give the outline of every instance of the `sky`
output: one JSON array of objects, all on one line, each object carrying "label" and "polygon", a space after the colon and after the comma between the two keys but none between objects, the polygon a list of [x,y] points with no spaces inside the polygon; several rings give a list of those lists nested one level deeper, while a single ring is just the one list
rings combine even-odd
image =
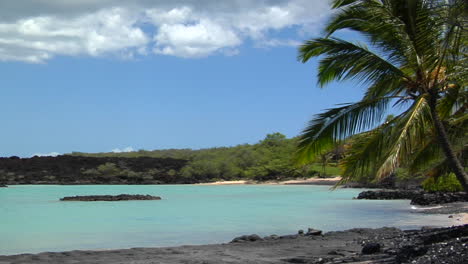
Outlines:
[{"label": "sky", "polygon": [[[327,1],[319,0],[159,0],[80,0],[73,1],[51,0],[24,0],[20,1],[0,1],[0,123],[0,156],[22,156],[69,153],[73,151],[90,152],[125,151],[144,149],[190,148],[197,149],[259,142],[268,133],[279,132],[291,137],[299,135],[313,115],[336,104],[357,101],[362,95],[363,88],[350,82],[333,83],[322,89],[316,85],[317,59],[302,65],[297,59],[297,47],[306,40],[323,35],[321,30],[331,13]],[[349,38],[357,37],[348,31],[339,36]]]}]

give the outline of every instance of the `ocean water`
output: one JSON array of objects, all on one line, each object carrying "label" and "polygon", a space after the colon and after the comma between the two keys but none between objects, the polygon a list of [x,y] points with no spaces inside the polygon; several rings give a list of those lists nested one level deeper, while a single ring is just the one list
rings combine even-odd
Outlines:
[{"label": "ocean water", "polygon": [[[357,227],[371,227],[394,226],[402,228],[415,228],[425,225],[441,225],[447,223],[447,216],[431,216],[413,213],[408,200],[382,201],[352,200],[362,190],[356,189],[345,189],[330,191],[328,186],[298,185],[232,185],[210,186],[188,185],[85,185],[66,186],[46,185],[25,185],[0,188],[0,255],[83,249],[105,249],[166,246],[197,244],[224,243],[239,235],[256,233],[262,236],[274,234],[282,235],[296,233],[298,229],[317,228],[326,231],[347,229]],[[120,193],[157,195],[163,198],[158,201],[84,202],[60,202],[59,198],[66,196],[101,194],[122,194]]]}]

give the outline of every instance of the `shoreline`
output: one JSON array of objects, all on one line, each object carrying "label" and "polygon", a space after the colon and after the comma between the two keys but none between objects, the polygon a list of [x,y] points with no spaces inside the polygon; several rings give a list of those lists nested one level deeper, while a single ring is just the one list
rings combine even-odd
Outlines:
[{"label": "shoreline", "polygon": [[132,185],[139,185],[143,186],[148,185],[188,185],[203,186],[226,185],[326,185],[333,186],[337,184],[341,179],[341,177],[337,176],[336,177],[326,178],[300,178],[288,180],[280,181],[266,181],[258,182],[250,180],[244,180],[222,181],[209,182],[195,183],[185,183],[163,184],[159,184],[145,183],[145,184],[113,183],[106,184],[100,183],[90,183],[86,182],[80,183],[69,183],[65,184],[57,183],[47,183],[43,182],[39,183],[23,184],[8,184],[0,187],[6,188],[10,186],[33,185],[58,185],[62,186],[73,185]]},{"label": "shoreline", "polygon": [[[437,228],[423,228],[419,230],[402,230],[390,227],[384,227],[375,229],[365,228],[358,228],[341,231],[333,231],[322,234],[301,234],[278,236],[274,235],[261,238],[255,235],[249,235],[252,239],[232,241],[228,243],[203,245],[187,245],[171,247],[139,248],[103,250],[78,250],[59,252],[44,252],[36,254],[29,254],[7,255],[0,256],[0,263],[4,264],[23,263],[113,263],[117,264],[132,263],[144,264],[157,263],[204,263],[208,264],[223,263],[256,263],[260,264],[275,263],[394,263],[404,260],[413,263],[430,263],[427,258],[443,259],[447,263],[461,263],[456,261],[464,258],[468,250],[468,246],[458,238],[468,236],[468,225],[460,225],[455,227]],[[374,248],[372,253],[364,253],[365,248]],[[422,254],[417,250],[424,249]],[[444,255],[447,251],[451,255]]]},{"label": "shoreline", "polygon": [[338,175],[337,177],[327,178],[300,178],[291,180],[279,181],[274,181],[258,182],[246,180],[225,181],[221,181],[202,183],[197,183],[192,185],[210,186],[219,185],[332,185],[332,186],[338,183],[342,179]]}]

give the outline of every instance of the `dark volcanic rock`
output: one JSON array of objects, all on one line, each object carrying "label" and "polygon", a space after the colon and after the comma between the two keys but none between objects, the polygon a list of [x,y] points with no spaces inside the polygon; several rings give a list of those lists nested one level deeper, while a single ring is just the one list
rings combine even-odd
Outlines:
[{"label": "dark volcanic rock", "polygon": [[322,231],[320,230],[315,229],[311,228],[308,228],[308,233],[307,231],[306,235],[311,236],[317,236],[322,234]]},{"label": "dark volcanic rock", "polygon": [[[109,157],[93,157],[62,155],[55,157],[42,157],[22,158],[16,157],[4,158],[0,158],[0,182],[7,185],[22,184],[159,184],[196,183],[206,179],[184,179],[181,177],[177,177],[181,169],[187,164],[187,160],[168,158],[139,157],[135,158]],[[107,175],[98,170],[99,166],[112,164],[114,171]]]},{"label": "dark volcanic rock", "polygon": [[246,242],[251,242],[265,240],[256,234],[251,234],[253,235],[245,235],[238,237],[234,238],[231,242],[231,243]]},{"label": "dark volcanic rock", "polygon": [[418,257],[423,255],[427,253],[427,247],[420,245],[405,245],[403,246],[397,250],[396,256],[396,260],[399,264],[400,263],[406,262],[412,258]]},{"label": "dark volcanic rock", "polygon": [[415,195],[419,193],[418,191],[400,190],[380,190],[378,191],[366,191],[359,193],[357,199],[361,199],[380,200],[385,200],[404,199],[412,199]]},{"label": "dark volcanic rock", "polygon": [[373,242],[369,242],[364,245],[362,249],[362,254],[372,254],[380,252],[381,248],[381,245],[378,243]]},{"label": "dark volcanic rock", "polygon": [[414,195],[412,199],[411,204],[418,205],[431,205],[447,203],[460,202],[468,202],[468,196],[466,193],[460,192],[448,193],[437,192],[433,193],[419,193]]},{"label": "dark volcanic rock", "polygon": [[138,200],[161,200],[161,197],[157,196],[145,195],[137,195],[121,194],[119,195],[100,195],[78,196],[74,196],[61,198],[60,201],[119,201]]},{"label": "dark volcanic rock", "polygon": [[362,192],[358,195],[357,199],[384,200],[403,199],[407,199],[411,200],[411,204],[416,205],[432,205],[448,203],[459,202],[468,202],[468,194],[461,192],[429,192],[409,190],[380,190],[378,191],[366,191]]}]

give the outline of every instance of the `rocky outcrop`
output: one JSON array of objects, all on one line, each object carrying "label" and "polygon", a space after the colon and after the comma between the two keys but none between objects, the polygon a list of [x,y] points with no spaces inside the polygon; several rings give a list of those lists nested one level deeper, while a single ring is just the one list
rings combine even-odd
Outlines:
[{"label": "rocky outcrop", "polygon": [[459,202],[468,202],[468,194],[461,192],[455,192],[451,193],[447,192],[427,192],[421,191],[399,190],[381,190],[377,191],[367,191],[361,192],[356,199],[384,200],[405,199],[411,200],[411,204],[416,205],[432,205],[448,203]]},{"label": "rocky outcrop", "polygon": [[161,197],[157,196],[145,195],[135,195],[125,194],[122,194],[118,195],[100,195],[78,196],[73,196],[61,198],[60,201],[119,201],[138,200],[161,200]]},{"label": "rocky outcrop", "polygon": [[322,230],[320,230],[312,228],[308,228],[308,232],[304,235],[311,236],[317,236],[322,235]]},{"label": "rocky outcrop", "polygon": [[467,194],[462,192],[446,193],[436,192],[438,193],[421,193],[415,194],[411,200],[411,204],[418,205],[431,205],[448,203],[459,202],[468,202],[468,196]]},{"label": "rocky outcrop", "polygon": [[7,187],[7,185],[1,184],[0,183],[0,188],[5,187]]},{"label": "rocky outcrop", "polygon": [[188,183],[196,182],[196,179],[190,179],[180,177],[180,170],[187,164],[186,160],[175,159],[171,158],[158,158],[144,157],[132,158],[110,157],[91,157],[63,155],[55,157],[43,157],[21,158],[16,157],[4,158],[0,158],[0,183],[9,185],[22,184],[165,184]]},{"label": "rocky outcrop", "polygon": [[260,241],[264,240],[261,237],[256,234],[251,234],[253,235],[245,235],[234,238],[231,242],[232,243],[249,242]]},{"label": "rocky outcrop", "polygon": [[365,191],[358,194],[357,199],[381,200],[390,200],[403,199],[407,199],[411,200],[415,195],[419,193],[418,191],[398,190],[380,190],[376,191]]}]

